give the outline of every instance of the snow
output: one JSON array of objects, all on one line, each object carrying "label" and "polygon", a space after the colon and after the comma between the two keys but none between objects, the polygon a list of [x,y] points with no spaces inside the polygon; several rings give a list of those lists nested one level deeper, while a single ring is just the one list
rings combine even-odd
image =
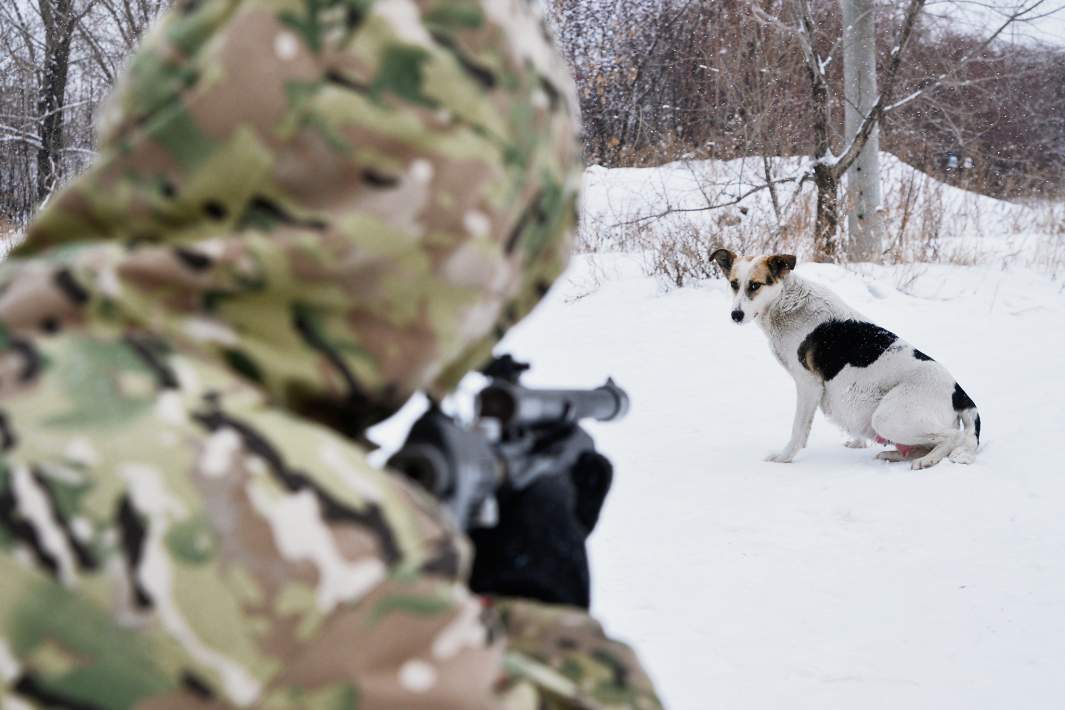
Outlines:
[{"label": "snow", "polygon": [[[655,169],[588,169],[583,223],[603,232],[600,252],[582,254],[531,317],[512,330],[498,349],[534,363],[524,382],[535,387],[594,387],[610,376],[629,392],[633,407],[624,421],[587,426],[616,467],[615,484],[591,544],[594,612],[614,635],[636,646],[669,708],[982,710],[1059,708],[1065,693],[1065,594],[1065,468],[1059,452],[1065,427],[1065,292],[1040,254],[1060,254],[1062,239],[1039,226],[1045,209],[994,200],[935,182],[885,155],[883,165],[889,180],[926,179],[959,247],[972,255],[971,265],[927,264],[846,267],[801,263],[797,273],[830,286],[855,308],[945,364],[979,406],[985,429],[975,465],[946,462],[921,473],[873,459],[880,447],[845,449],[846,437],[818,413],[808,447],[790,464],[766,463],[762,458],[788,440],[794,404],[794,383],[772,356],[758,327],[733,325],[729,317],[731,295],[720,278],[669,291],[646,273],[641,253],[622,253],[625,219],[662,210],[666,202],[686,208],[703,202],[709,178],[739,192],[761,160],[672,164]],[[394,446],[425,403],[416,403],[371,434]],[[652,222],[651,233],[681,219],[716,237],[724,231],[713,213],[693,212]],[[764,192],[751,201],[749,219],[765,219],[768,200]],[[779,161],[774,174],[802,168],[800,160]],[[459,396],[451,405],[468,415],[470,404]]]},{"label": "snow", "polygon": [[[632,249],[636,228],[652,225],[657,232],[692,228],[714,238],[715,243],[738,243],[775,228],[768,190],[751,191],[766,183],[761,156],[724,161],[680,161],[657,167],[608,169],[596,165],[587,170],[584,178],[583,239],[594,248]],[[978,263],[1000,262],[1059,275],[1065,252],[1059,232],[1065,220],[1065,203],[1032,202],[1022,203],[996,199],[946,183],[910,167],[891,154],[882,151],[880,159],[884,219],[889,249],[900,243],[905,249],[914,250],[918,239],[934,232],[935,251],[944,259]],[[812,216],[815,192],[811,180],[796,194],[796,182],[778,182],[777,189],[786,214],[805,209]],[[813,172],[811,158],[770,158],[774,181]],[[812,240],[801,236],[796,247],[800,258],[810,256],[805,250]],[[748,193],[752,193],[733,206],[706,211],[706,205],[725,205]]]},{"label": "snow", "polygon": [[[502,348],[534,363],[528,385],[592,387],[612,375],[633,399],[626,420],[590,427],[600,447],[616,464],[615,485],[593,540],[594,610],[612,632],[637,646],[670,708],[709,708],[1057,708],[1065,694],[1065,677],[1058,668],[1065,653],[1065,470],[1058,450],[1065,427],[1065,375],[1060,364],[1065,338],[1065,297],[1049,279],[1026,271],[1003,272],[995,267],[926,266],[903,293],[897,287],[900,267],[850,271],[834,266],[802,264],[797,273],[830,285],[851,304],[945,364],[980,406],[985,436],[974,466],[945,463],[922,473],[873,460],[875,449],[844,449],[844,436],[819,414],[808,446],[792,464],[764,463],[762,457],[788,440],[794,398],[792,381],[770,354],[760,329],[733,325],[728,316],[730,297],[721,279],[667,293],[641,272],[639,260],[621,255],[581,256],[541,308],[508,336]],[[601,284],[588,293],[593,271]]]}]

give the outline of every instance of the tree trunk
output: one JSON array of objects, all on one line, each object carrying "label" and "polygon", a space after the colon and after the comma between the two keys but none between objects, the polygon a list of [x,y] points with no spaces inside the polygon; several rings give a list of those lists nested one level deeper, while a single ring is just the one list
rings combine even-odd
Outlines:
[{"label": "tree trunk", "polygon": [[37,151],[36,199],[40,204],[50,195],[60,180],[61,154],[63,147],[63,116],[69,70],[71,43],[76,23],[72,0],[40,0],[39,8],[45,31],[44,65],[41,69],[37,101],[39,147]]},{"label": "tree trunk", "polygon": [[824,163],[817,163],[814,168],[814,179],[817,190],[817,203],[814,236],[814,253],[813,260],[819,262],[833,262],[838,260],[840,253],[837,237],[839,217],[838,210],[838,179],[832,166]]},{"label": "tree trunk", "polygon": [[798,37],[803,54],[810,84],[813,109],[814,154],[814,179],[817,190],[817,207],[815,227],[813,260],[819,262],[832,262],[839,260],[840,252],[837,241],[838,225],[838,190],[839,176],[836,162],[832,155],[831,108],[829,97],[829,86],[822,61],[814,49],[814,22],[808,0],[793,0],[796,13],[800,21]]},{"label": "tree trunk", "polygon": [[[842,9],[845,110],[845,134],[848,142],[854,139],[865,117],[870,113],[878,99],[876,65],[875,0],[839,0]],[[846,246],[847,260],[854,262],[880,261],[884,229],[880,214],[881,198],[879,163],[879,125],[873,127],[859,154],[846,172],[848,195],[846,207],[848,215],[848,238]]]}]

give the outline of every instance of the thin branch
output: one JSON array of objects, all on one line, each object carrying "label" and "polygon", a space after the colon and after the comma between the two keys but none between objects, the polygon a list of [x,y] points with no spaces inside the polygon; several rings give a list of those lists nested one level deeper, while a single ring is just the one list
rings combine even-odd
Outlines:
[{"label": "thin branch", "polygon": [[1018,21],[1025,21],[1038,18],[1026,18],[1027,15],[1046,2],[1046,0],[1037,0],[1034,4],[1018,10],[1009,16],[990,36],[955,63],[953,67],[940,75],[930,83],[912,93],[903,99],[890,105],[882,110],[885,114],[901,107],[922,96],[932,90],[944,85],[947,78],[955,74],[966,64],[972,60],[985,49],[1011,25]]},{"label": "thin branch", "polygon": [[649,221],[661,219],[672,214],[703,212],[724,208],[738,204],[750,196],[770,187],[770,183],[774,185],[798,181],[802,182],[807,179],[806,173],[802,175],[776,179],[764,184],[755,185],[741,194],[725,202],[690,208],[676,208],[670,207],[658,213],[643,216],[627,221],[615,223],[612,227],[621,227],[641,224]]}]

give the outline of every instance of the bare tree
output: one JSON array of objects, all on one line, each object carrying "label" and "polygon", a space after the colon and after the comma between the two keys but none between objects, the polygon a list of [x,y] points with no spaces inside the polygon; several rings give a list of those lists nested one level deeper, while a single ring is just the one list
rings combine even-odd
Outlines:
[{"label": "bare tree", "polygon": [[829,96],[830,87],[824,70],[829,57],[822,57],[815,49],[815,27],[808,0],[794,0],[794,11],[798,17],[798,36],[811,86],[811,99],[815,107],[813,179],[817,188],[817,209],[814,240],[814,259],[833,262],[844,255],[838,240],[839,216],[839,181],[855,161],[876,128],[887,104],[893,96],[895,82],[905,49],[925,0],[910,0],[890,54],[889,62],[883,74],[880,93],[853,132],[845,149],[838,156],[833,154]]},{"label": "bare tree", "polygon": [[[1005,29],[1026,18],[1030,18],[1047,0],[1032,0],[1017,6],[989,36],[938,76],[924,78],[920,87],[899,100],[894,96],[905,53],[926,0],[910,0],[891,46],[886,65],[881,73],[879,90],[869,109],[861,112],[860,120],[855,115],[853,128],[847,131],[847,141],[841,153],[834,154],[832,142],[831,87],[826,72],[836,44],[824,56],[817,50],[816,23],[808,0],[792,0],[792,11],[797,20],[794,30],[778,18],[768,15],[754,3],[751,8],[766,22],[785,32],[792,32],[797,36],[809,81],[811,101],[814,108],[812,126],[814,137],[813,165],[809,173],[798,179],[800,184],[811,176],[817,188],[817,208],[814,239],[814,258],[823,261],[835,261],[845,257],[855,259],[879,257],[863,249],[851,254],[846,253],[839,241],[839,182],[843,175],[854,165],[884,116],[940,87],[994,41]],[[876,248],[878,240],[872,240],[866,247]]]},{"label": "bare tree", "polygon": [[92,117],[97,105],[113,84],[118,68],[145,28],[168,0],[0,0],[0,214],[16,224],[24,222],[32,211],[66,178],[82,169],[93,153]]},{"label": "bare tree", "polygon": [[67,87],[70,71],[71,45],[78,24],[87,12],[92,8],[93,0],[83,0],[79,8],[73,0],[37,0],[36,6],[43,31],[36,106],[38,130],[36,196],[39,201],[44,201],[59,181],[61,165],[59,154],[63,146],[64,115]]},{"label": "bare tree", "polygon": [[[845,136],[849,141],[856,136],[862,121],[871,110],[878,96],[877,86],[875,8],[875,0],[840,0],[842,15],[842,30],[845,110]],[[846,256],[853,261],[878,261],[881,255],[884,229],[881,217],[881,194],[879,156],[880,146],[878,125],[873,127],[865,144],[846,174],[849,199],[846,205],[848,219]]]},{"label": "bare tree", "polygon": [[[854,42],[842,35],[853,23],[842,22],[841,0],[579,0],[552,0],[556,23],[579,84],[588,161],[611,166],[643,166],[685,160],[698,172],[697,160],[756,156],[742,185],[722,190],[706,185],[704,206],[663,204],[654,214],[632,217],[634,222],[650,221],[668,214],[728,208],[765,189],[777,227],[798,224],[793,209],[807,205],[798,186],[820,182],[817,251],[820,259],[879,259],[884,249],[874,241],[861,253],[853,225],[845,241],[840,233],[842,215],[859,204],[840,200],[844,174],[854,175],[862,160],[878,157],[870,142],[941,179],[999,196],[1049,194],[1065,186],[1065,90],[1060,80],[1065,54],[1059,47],[997,43],[1001,28],[983,36],[942,14],[945,2],[909,14],[910,0],[862,0],[875,6],[874,40],[865,46],[876,53],[877,86],[848,108],[845,59]],[[1002,0],[994,4],[1005,26],[1035,17],[1040,0]],[[869,203],[859,213],[875,220],[876,190],[857,188],[849,178],[848,198],[864,193]],[[810,156],[802,170],[783,169],[780,159],[796,155]],[[971,168],[950,172],[945,167],[947,154],[959,154]],[[905,42],[900,34],[909,15],[914,19]],[[846,154],[853,143],[859,150],[853,159]],[[981,0],[964,0],[968,8]]]}]

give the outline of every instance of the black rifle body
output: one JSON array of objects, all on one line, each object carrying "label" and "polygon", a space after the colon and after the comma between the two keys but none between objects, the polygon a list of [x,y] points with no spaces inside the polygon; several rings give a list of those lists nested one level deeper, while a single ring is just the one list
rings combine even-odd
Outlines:
[{"label": "black rifle body", "polygon": [[474,429],[463,427],[434,406],[414,424],[404,445],[389,461],[388,465],[411,478],[439,499],[461,527],[467,529],[494,525],[494,498],[502,487],[520,491],[542,476],[567,472],[579,451],[567,452],[565,446],[555,446],[562,432],[572,432],[581,420],[613,421],[625,415],[630,404],[626,393],[611,380],[599,387],[591,389],[531,389],[504,378],[496,378],[477,397],[477,419]]}]

